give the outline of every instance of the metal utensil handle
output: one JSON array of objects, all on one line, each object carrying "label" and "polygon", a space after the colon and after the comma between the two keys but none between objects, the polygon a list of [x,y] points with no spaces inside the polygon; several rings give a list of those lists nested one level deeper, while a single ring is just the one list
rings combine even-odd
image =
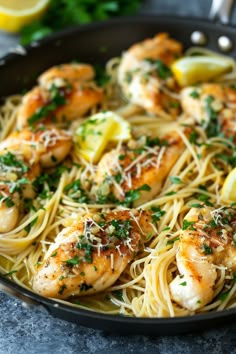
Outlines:
[{"label": "metal utensil handle", "polygon": [[232,13],[232,9],[234,4],[234,0],[212,0],[212,3],[209,15],[210,20],[214,20],[218,19],[222,24],[227,24],[229,21],[230,17]]}]

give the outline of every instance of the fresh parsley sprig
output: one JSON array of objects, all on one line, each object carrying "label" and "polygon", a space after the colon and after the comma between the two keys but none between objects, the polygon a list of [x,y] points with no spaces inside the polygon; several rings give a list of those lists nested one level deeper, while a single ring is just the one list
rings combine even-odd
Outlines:
[{"label": "fresh parsley sprig", "polygon": [[130,15],[136,12],[141,4],[141,0],[105,0],[101,1],[93,0],[51,0],[47,11],[41,20],[32,23],[24,27],[21,32],[21,44],[26,45],[33,41],[36,41],[52,33],[69,26],[88,23],[95,21],[105,20],[117,16]]}]

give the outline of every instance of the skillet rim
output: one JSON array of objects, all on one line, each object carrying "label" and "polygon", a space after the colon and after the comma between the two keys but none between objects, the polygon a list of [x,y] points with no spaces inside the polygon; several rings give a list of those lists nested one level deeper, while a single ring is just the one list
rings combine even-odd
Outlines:
[{"label": "skillet rim", "polygon": [[[150,326],[155,325],[161,327],[165,329],[160,331],[161,333],[172,334],[187,332],[189,328],[173,331],[170,333],[166,330],[169,325],[174,326],[185,326],[191,324],[197,325],[216,320],[220,321],[228,319],[231,320],[236,318],[236,308],[194,315],[168,318],[148,318],[132,317],[117,315],[105,314],[94,311],[78,308],[64,304],[50,298],[46,298],[27,289],[0,274],[0,290],[2,284],[11,291],[3,290],[4,293],[9,294],[12,290],[14,296],[27,304],[32,300],[35,305],[42,305],[46,308],[48,312],[55,316],[52,310],[60,309],[69,315],[81,315],[83,319],[90,321],[94,319],[105,322],[108,324],[124,324],[132,326],[136,326],[140,329],[142,325]],[[195,17],[174,16],[157,14],[159,15],[138,15],[130,17],[123,17],[115,18],[111,20],[96,22],[89,24],[71,27],[50,35],[38,41],[36,46],[30,44],[24,47],[27,55],[36,48],[42,47],[55,41],[58,41],[71,36],[77,33],[78,35],[83,32],[94,31],[111,26],[128,24],[147,23],[158,19],[172,21],[182,26],[195,24],[198,27],[206,27],[215,31],[224,32],[226,31],[235,32],[231,34],[236,35],[236,28],[231,25],[223,25],[219,23],[215,23],[203,18]],[[17,61],[21,55],[17,53],[8,53],[0,58],[0,68],[3,68],[13,61]],[[80,321],[78,322],[94,329],[93,323],[85,324]],[[148,329],[145,333],[149,333]],[[102,324],[100,329],[102,329]],[[140,331],[135,333],[140,333]]]}]

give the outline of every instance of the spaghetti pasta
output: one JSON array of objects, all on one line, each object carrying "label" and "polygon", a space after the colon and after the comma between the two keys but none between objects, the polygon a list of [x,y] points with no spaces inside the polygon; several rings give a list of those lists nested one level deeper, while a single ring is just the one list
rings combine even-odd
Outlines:
[{"label": "spaghetti pasta", "polygon": [[[132,138],[137,140],[140,136],[163,137],[175,130],[184,147],[183,151],[168,173],[160,192],[154,198],[137,207],[138,209],[159,211],[158,221],[155,225],[154,236],[144,242],[144,248],[139,251],[135,259],[130,262],[115,284],[101,293],[67,300],[56,300],[69,305],[105,313],[142,317],[163,317],[186,316],[201,312],[218,311],[236,306],[236,292],[235,273],[222,264],[217,265],[217,279],[213,289],[213,300],[196,310],[188,309],[174,301],[169,285],[179,272],[176,257],[185,218],[192,205],[204,203],[216,207],[230,207],[230,201],[222,200],[220,192],[226,176],[232,170],[235,151],[235,142],[222,135],[208,137],[203,126],[195,123],[191,116],[180,113],[176,121],[169,115],[163,119],[161,114],[148,114],[141,106],[129,102],[121,95],[117,81],[120,58],[114,58],[107,63],[106,72],[111,78],[104,88],[104,99],[98,110],[112,110],[128,121],[132,129]],[[43,171],[35,184],[38,193],[35,198],[27,201],[21,218],[14,229],[0,235],[0,272],[11,277],[13,281],[24,287],[31,289],[34,276],[45,255],[59,233],[64,227],[72,224],[80,216],[97,212],[103,213],[117,208],[121,210],[128,207],[110,200],[99,202],[93,198],[91,180],[99,167],[78,156],[76,149],[72,149],[69,156],[59,165]],[[15,130],[17,113],[21,100],[21,96],[12,96],[7,99],[0,112],[1,140],[5,139],[9,134]],[[71,123],[69,130],[73,133],[85,118],[79,118]],[[72,185],[79,180],[80,188],[71,189],[67,186]],[[174,99],[180,100],[180,93],[172,92]],[[191,134],[186,133],[183,127],[191,127]],[[234,73],[222,79],[232,80]],[[108,145],[104,154],[115,146]],[[116,147],[119,154],[121,142]],[[97,107],[92,109],[92,113],[98,111]],[[192,48],[187,54],[193,54]],[[167,87],[164,93],[168,95]]]}]

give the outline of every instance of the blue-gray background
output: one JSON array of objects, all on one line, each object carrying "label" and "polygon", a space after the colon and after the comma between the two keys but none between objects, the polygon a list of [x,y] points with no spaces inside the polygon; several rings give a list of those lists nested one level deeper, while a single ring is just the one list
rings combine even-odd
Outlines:
[{"label": "blue-gray background", "polygon": [[[6,295],[0,292],[0,354],[18,354],[39,353],[46,354],[97,353],[150,353],[183,353],[187,354],[210,353],[215,354],[222,353],[236,353],[236,324],[224,324],[221,328],[213,329],[195,334],[191,334],[168,337],[166,336],[159,337],[129,336],[122,337],[117,335],[106,334],[101,331],[90,329],[50,317],[44,310],[37,308],[30,310],[23,309],[21,302],[10,298]],[[211,0],[146,0],[141,10],[142,14],[175,14],[189,16],[208,17]],[[0,56],[4,55],[11,47],[17,44],[18,40],[17,36],[11,36],[0,32]],[[236,24],[236,15],[235,11],[231,20]]]}]

